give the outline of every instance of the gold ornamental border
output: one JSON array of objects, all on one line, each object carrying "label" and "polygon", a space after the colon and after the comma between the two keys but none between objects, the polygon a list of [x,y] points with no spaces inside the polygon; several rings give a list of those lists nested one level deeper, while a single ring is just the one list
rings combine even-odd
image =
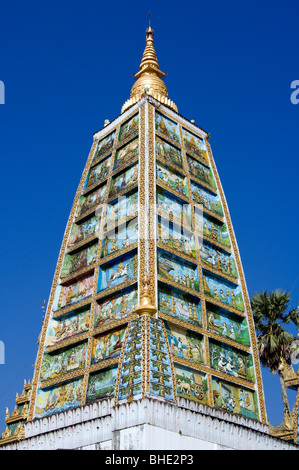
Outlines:
[{"label": "gold ornamental border", "polygon": [[234,254],[241,283],[241,288],[247,313],[246,317],[248,322],[251,340],[253,357],[254,361],[258,396],[259,400],[260,412],[261,420],[263,424],[267,423],[266,413],[260,367],[258,352],[256,341],[254,324],[251,309],[250,302],[247,291],[243,270],[237,245],[229,212],[223,190],[212,154],[209,142],[205,139],[207,149],[211,164],[212,169],[218,189],[228,228]]},{"label": "gold ornamental border", "polygon": [[138,191],[139,215],[138,221],[139,227],[139,260],[138,287],[140,292],[141,287],[145,273],[145,216],[144,212],[145,204],[145,109],[144,104],[140,109],[140,119],[139,123],[140,129],[140,142],[139,146],[140,150],[139,157],[139,193]]},{"label": "gold ornamental border", "polygon": [[149,225],[148,230],[149,248],[149,271],[152,302],[155,307],[156,303],[157,281],[156,263],[157,256],[156,247],[156,217],[152,217],[151,209],[156,205],[156,170],[155,147],[155,134],[154,119],[155,107],[148,103],[148,200],[148,210],[149,212],[148,217]]}]

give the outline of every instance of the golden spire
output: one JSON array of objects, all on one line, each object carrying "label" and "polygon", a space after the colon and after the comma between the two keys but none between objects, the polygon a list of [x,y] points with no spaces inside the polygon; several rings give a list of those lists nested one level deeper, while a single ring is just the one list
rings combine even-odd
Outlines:
[{"label": "golden spire", "polygon": [[139,315],[143,315],[148,314],[146,315],[154,316],[157,311],[152,302],[152,298],[150,292],[150,283],[148,275],[145,274],[141,284],[141,290],[142,292],[140,298],[140,302],[139,306],[135,308],[135,312],[139,314]]},{"label": "golden spire", "polygon": [[177,112],[177,107],[168,97],[168,91],[166,86],[162,79],[166,74],[160,70],[154,46],[153,36],[154,32],[151,26],[149,18],[149,26],[146,32],[146,45],[140,65],[140,70],[134,75],[137,80],[134,84],[131,90],[130,99],[123,105],[121,113],[123,112],[131,106],[140,100],[143,96],[147,94],[152,96],[159,101]]}]

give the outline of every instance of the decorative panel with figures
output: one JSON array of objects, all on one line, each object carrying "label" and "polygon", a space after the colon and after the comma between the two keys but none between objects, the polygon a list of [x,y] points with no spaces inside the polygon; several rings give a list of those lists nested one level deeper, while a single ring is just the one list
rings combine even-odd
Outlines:
[{"label": "decorative panel with figures", "polygon": [[54,346],[64,341],[70,340],[80,334],[85,333],[89,331],[90,323],[90,304],[80,309],[76,310],[72,312],[66,317],[54,319],[54,318],[50,320],[48,330],[47,332],[46,347]]},{"label": "decorative panel with figures", "polygon": [[39,418],[80,406],[83,394],[83,378],[80,378],[73,381],[52,387],[52,388],[43,390],[39,388],[35,406],[35,417]]},{"label": "decorative panel with figures", "polygon": [[101,158],[104,155],[111,150],[114,144],[115,136],[115,131],[114,131],[104,138],[100,140],[98,142],[95,150],[93,162],[95,162]]},{"label": "decorative panel with figures", "polygon": [[107,299],[104,299],[96,302],[95,308],[94,321],[94,328],[97,329],[97,328],[119,319],[122,319],[134,312],[134,310],[137,305],[137,288],[131,288],[125,289],[111,297],[110,295]]},{"label": "decorative panel with figures", "polygon": [[158,300],[158,304],[159,312],[166,314],[174,318],[174,320],[182,321],[191,324],[195,326],[202,326],[202,315],[201,304],[198,298],[192,296],[184,292],[177,289],[172,288],[162,283],[159,283]]},{"label": "decorative panel with figures", "polygon": [[91,168],[86,183],[86,187],[87,189],[92,186],[106,178],[108,174],[111,167],[112,162],[111,164],[112,157],[110,156],[95,166]]},{"label": "decorative panel with figures", "polygon": [[230,382],[226,382],[217,378],[213,378],[212,382],[213,396],[213,406],[221,410],[239,414],[245,417],[255,419],[259,419],[259,414],[258,414],[256,393],[239,385],[234,384]]},{"label": "decorative panel with figures", "polygon": [[38,354],[34,409],[29,416],[39,418],[101,400],[114,399],[114,406],[147,396],[174,404],[183,399],[256,419],[260,417],[258,383],[259,377],[250,312],[242,270],[226,203],[212,157],[206,133],[162,105],[157,110],[151,97],[147,97],[97,133],[78,189],[65,234]]}]

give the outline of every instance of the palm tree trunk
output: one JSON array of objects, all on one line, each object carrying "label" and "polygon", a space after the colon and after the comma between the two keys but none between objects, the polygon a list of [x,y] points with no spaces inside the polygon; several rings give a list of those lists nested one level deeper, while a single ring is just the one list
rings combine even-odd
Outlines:
[{"label": "palm tree trunk", "polygon": [[290,414],[290,409],[289,404],[286,387],[284,382],[282,373],[278,370],[278,375],[279,377],[282,394],[282,397],[285,408],[285,410],[289,412]]}]

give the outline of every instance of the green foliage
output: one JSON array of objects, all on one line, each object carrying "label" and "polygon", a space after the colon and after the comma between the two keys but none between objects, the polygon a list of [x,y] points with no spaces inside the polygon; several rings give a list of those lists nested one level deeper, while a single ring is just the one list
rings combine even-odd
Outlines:
[{"label": "green foliage", "polygon": [[294,338],[284,327],[292,323],[298,327],[299,325],[299,313],[298,309],[289,309],[290,294],[284,291],[276,290],[272,292],[262,291],[254,294],[251,300],[251,305],[255,322],[259,353],[261,362],[265,367],[269,368],[272,373],[275,373],[279,368],[281,357],[285,359],[288,364],[290,361],[290,345]]}]

